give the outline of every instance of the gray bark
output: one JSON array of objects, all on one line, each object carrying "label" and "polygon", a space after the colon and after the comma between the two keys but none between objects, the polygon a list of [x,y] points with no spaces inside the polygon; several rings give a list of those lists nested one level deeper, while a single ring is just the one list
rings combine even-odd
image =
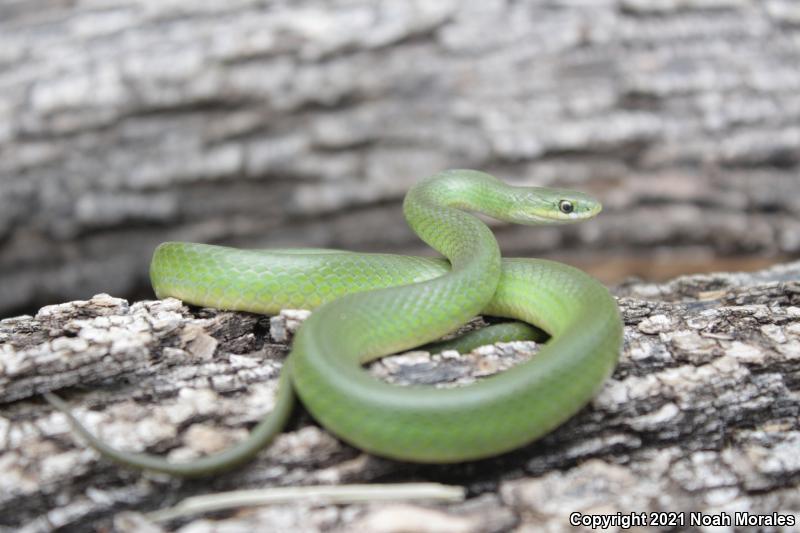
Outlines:
[{"label": "gray bark", "polygon": [[[796,428],[800,405],[800,263],[790,263],[754,273],[687,276],[662,284],[629,283],[615,289],[625,325],[625,345],[614,375],[588,407],[548,436],[516,452],[467,465],[435,466],[412,465],[371,457],[340,442],[299,412],[286,432],[247,467],[208,480],[185,482],[129,471],[99,458],[70,435],[65,419],[36,397],[43,391],[60,389],[89,428],[116,446],[165,454],[180,461],[229,446],[269,409],[290,333],[304,316],[290,311],[272,319],[248,314],[189,308],[174,300],[129,302],[105,295],[43,308],[36,315],[0,320],[0,401],[4,402],[0,426],[0,525],[32,533],[59,527],[72,532],[113,526],[118,531],[168,530],[197,531],[434,531],[438,532],[569,531],[568,513],[620,513],[664,511],[786,513],[800,510],[800,434]],[[470,497],[463,503],[440,505],[390,503],[335,505],[307,502],[154,525],[141,513],[168,506],[189,495],[253,487],[429,480],[464,486]],[[369,369],[379,378],[404,383],[458,385],[501,370],[536,353],[534,344],[516,343],[481,349],[463,358],[412,353],[382,360]]]},{"label": "gray bark", "polygon": [[[298,245],[418,252],[422,247],[401,222],[399,199],[414,180],[449,166],[481,168],[521,182],[578,187],[598,194],[606,203],[605,215],[589,225],[535,234],[507,228],[498,231],[508,254],[558,254],[610,280],[621,272],[660,275],[715,266],[727,271],[731,263],[711,263],[718,257],[744,256],[751,266],[800,250],[800,203],[796,193],[800,139],[800,10],[791,0],[606,0],[594,2],[406,1],[328,3],[243,0],[199,3],[78,0],[74,2],[4,2],[0,15],[0,316],[103,291],[121,295],[144,295],[148,259],[157,242],[174,239],[261,246]],[[670,261],[659,260],[653,248],[671,246]]]}]

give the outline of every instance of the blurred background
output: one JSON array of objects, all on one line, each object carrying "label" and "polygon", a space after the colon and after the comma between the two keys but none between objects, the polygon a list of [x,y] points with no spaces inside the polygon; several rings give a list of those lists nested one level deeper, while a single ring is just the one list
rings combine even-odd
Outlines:
[{"label": "blurred background", "polygon": [[800,2],[789,0],[734,0],[348,1],[4,0],[0,6],[0,317],[34,311],[38,306],[105,292],[131,298],[152,297],[146,272],[153,248],[164,240],[186,240],[248,247],[315,246],[430,255],[404,223],[399,205],[405,192],[417,179],[450,167],[483,169],[509,182],[578,188],[600,196],[606,208],[599,218],[582,225],[544,229],[495,225],[505,256],[548,256],[580,267],[612,285],[633,276],[651,280],[709,270],[750,270],[800,255]]}]

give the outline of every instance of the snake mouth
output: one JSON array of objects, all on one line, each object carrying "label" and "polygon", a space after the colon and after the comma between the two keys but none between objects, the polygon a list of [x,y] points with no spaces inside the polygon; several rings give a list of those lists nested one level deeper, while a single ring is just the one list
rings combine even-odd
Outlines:
[{"label": "snake mouth", "polygon": [[602,206],[598,204],[590,209],[578,212],[562,213],[559,211],[549,211],[545,213],[533,212],[517,213],[514,217],[514,223],[528,225],[562,225],[571,224],[584,221],[596,217],[602,210]]},{"label": "snake mouth", "polygon": [[584,221],[595,217],[603,210],[603,206],[598,202],[594,202],[590,205],[580,210],[578,210],[568,213],[557,212],[555,216],[559,217],[565,223],[571,223]]}]

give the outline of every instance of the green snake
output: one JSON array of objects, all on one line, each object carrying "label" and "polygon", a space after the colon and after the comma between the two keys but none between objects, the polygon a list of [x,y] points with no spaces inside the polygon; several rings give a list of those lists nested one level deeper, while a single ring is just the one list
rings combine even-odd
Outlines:
[{"label": "green snake", "polygon": [[[322,250],[241,250],[219,246],[171,242],[158,246],[151,263],[151,281],[158,298],[172,296],[196,305],[269,314],[288,308],[314,309],[297,333],[280,377],[275,408],[254,428],[248,438],[227,450],[187,463],[173,463],[155,455],[120,452],[93,436],[68,412],[66,403],[50,392],[45,398],[67,415],[74,430],[104,456],[127,466],[183,476],[202,476],[229,469],[253,457],[286,425],[296,394],[313,417],[336,436],[362,450],[393,459],[425,463],[454,463],[494,456],[531,442],[566,421],[590,400],[614,368],[621,348],[622,326],[616,303],[605,287],[581,271],[561,263],[538,259],[503,259],[491,230],[472,211],[501,220],[532,225],[576,222],[593,217],[602,210],[599,201],[583,193],[564,189],[510,186],[483,172],[450,169],[423,180],[410,189],[403,202],[404,217],[417,235],[446,258],[432,258]],[[369,361],[432,342],[452,332],[478,314],[509,318],[538,327],[499,325],[460,341],[460,347],[529,336],[540,329],[550,338],[534,358],[499,374],[467,386],[442,389],[394,385],[372,378],[363,367]]]}]

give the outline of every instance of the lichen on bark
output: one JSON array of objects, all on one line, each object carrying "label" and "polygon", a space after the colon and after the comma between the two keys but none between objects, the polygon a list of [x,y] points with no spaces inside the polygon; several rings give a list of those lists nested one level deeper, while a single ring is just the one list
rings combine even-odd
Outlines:
[{"label": "lichen on bark", "polygon": [[[438,524],[442,531],[568,530],[568,512],[615,511],[788,512],[800,508],[797,416],[800,409],[800,263],[789,263],[758,272],[686,276],[661,284],[632,281],[615,289],[625,325],[625,343],[617,370],[590,405],[553,433],[519,451],[468,465],[430,466],[403,464],[366,455],[338,441],[299,410],[289,428],[248,466],[204,482],[177,482],[161,476],[136,473],[107,462],[73,438],[63,417],[37,398],[45,390],[60,390],[90,429],[118,447],[164,454],[179,461],[218,450],[245,436],[249,427],[271,408],[277,377],[292,333],[306,315],[289,310],[274,318],[188,307],[173,299],[132,303],[105,295],[43,308],[37,314],[0,321],[0,401],[5,402],[0,424],[0,501],[2,525],[40,532],[56,526],[74,530],[113,524],[120,531],[134,531],[148,521],[141,512],[158,509],[192,494],[249,487],[431,480],[464,485],[470,498],[458,504],[366,504],[335,506],[311,503],[266,508],[247,514],[189,520],[190,525],[204,531],[217,525],[339,531],[365,526],[377,531],[397,531],[392,524]],[[480,349],[467,357],[416,352],[385,359],[369,368],[377,378],[403,383],[465,384],[536,354],[533,344],[515,343]]]}]

